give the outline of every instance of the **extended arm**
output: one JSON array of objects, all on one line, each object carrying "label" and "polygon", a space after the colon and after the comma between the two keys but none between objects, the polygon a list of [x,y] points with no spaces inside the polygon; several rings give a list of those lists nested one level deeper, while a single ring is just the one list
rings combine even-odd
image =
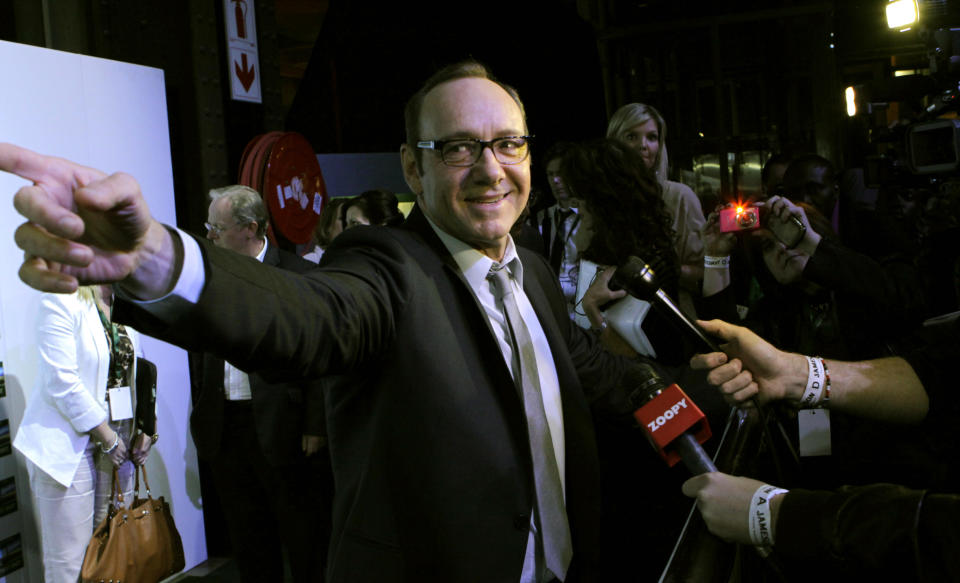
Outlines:
[{"label": "extended arm", "polygon": [[858,304],[863,311],[881,314],[890,322],[909,326],[918,323],[923,317],[926,307],[924,301],[926,297],[916,266],[907,258],[891,258],[883,263],[847,247],[832,239],[823,237],[813,229],[803,209],[785,198],[772,197],[768,203],[772,215],[784,221],[790,216],[796,216],[805,226],[805,233],[796,248],[807,257],[803,260],[802,271],[804,277],[828,289],[834,290]]},{"label": "extended arm", "polygon": [[[761,403],[784,398],[795,405],[799,403],[807,383],[808,367],[806,358],[802,355],[780,351],[749,330],[720,321],[700,322],[707,332],[723,340],[722,348],[725,352],[694,356],[690,365],[699,369],[711,369],[707,377],[708,382],[720,388],[728,402],[741,405],[754,395],[759,395]],[[885,358],[860,362],[825,361],[831,381],[830,408],[856,415],[880,420],[907,423],[920,421],[926,416],[929,405],[928,397],[920,380],[908,362],[901,358]]]},{"label": "extended arm", "polygon": [[[845,487],[835,492],[796,489],[774,497],[770,503],[774,549],[782,556],[814,564],[838,560],[859,570],[884,571],[890,579],[896,575],[919,581],[951,581],[960,579],[960,563],[956,554],[960,539],[957,523],[960,518],[960,496],[953,494],[935,494],[890,484],[876,484],[867,486]],[[683,493],[697,499],[697,504],[710,531],[723,539],[744,544],[755,544],[748,531],[750,500],[762,483],[756,480],[715,472],[690,478],[683,484]]]}]

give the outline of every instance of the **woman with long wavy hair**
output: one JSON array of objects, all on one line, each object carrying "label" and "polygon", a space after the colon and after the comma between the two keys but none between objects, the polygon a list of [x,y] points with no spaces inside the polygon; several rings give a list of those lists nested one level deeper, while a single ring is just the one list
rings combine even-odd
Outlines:
[{"label": "woman with long wavy hair", "polygon": [[582,249],[580,275],[574,319],[579,325],[596,330],[609,350],[627,355],[646,354],[666,363],[677,363],[686,358],[681,341],[669,322],[654,312],[649,312],[649,304],[625,296],[625,291],[611,291],[607,285],[616,268],[632,255],[640,258],[653,267],[661,287],[673,297],[677,296],[680,274],[680,265],[675,249],[671,218],[661,195],[661,186],[654,173],[643,162],[638,152],[619,140],[601,139],[576,145],[564,158],[561,171],[564,182],[578,201],[583,223],[578,233],[578,248]]}]

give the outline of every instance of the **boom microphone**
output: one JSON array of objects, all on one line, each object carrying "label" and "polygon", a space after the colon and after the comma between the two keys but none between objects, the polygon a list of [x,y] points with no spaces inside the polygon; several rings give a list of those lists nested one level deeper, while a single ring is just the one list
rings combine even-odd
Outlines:
[{"label": "boom microphone", "polygon": [[638,365],[648,371],[644,382],[630,395],[631,403],[643,403],[632,413],[650,441],[670,467],[682,460],[690,473],[699,474],[718,470],[701,446],[712,434],[706,416],[676,384],[667,385],[650,364]]},{"label": "boom microphone", "polygon": [[666,292],[662,290],[656,280],[654,270],[641,259],[635,256],[630,256],[625,263],[617,268],[610,282],[611,289],[623,289],[636,298],[647,301],[667,314],[667,318],[680,327],[683,332],[695,338],[700,343],[709,348],[711,352],[721,352],[720,348],[693,322],[680,310]]}]

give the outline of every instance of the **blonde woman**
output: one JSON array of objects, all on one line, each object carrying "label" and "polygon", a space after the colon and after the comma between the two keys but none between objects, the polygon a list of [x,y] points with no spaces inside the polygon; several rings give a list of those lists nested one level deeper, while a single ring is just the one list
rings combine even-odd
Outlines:
[{"label": "blonde woman", "polygon": [[29,400],[13,445],[27,458],[36,511],[39,516],[45,579],[46,583],[76,583],[87,543],[95,526],[106,516],[110,499],[113,467],[118,467],[122,492],[132,496],[133,462],[143,464],[153,441],[151,436],[141,433],[131,440],[133,428],[135,362],[140,351],[138,334],[134,330],[110,322],[112,291],[109,286],[82,287],[74,294],[45,294],[41,297],[37,328],[39,359],[38,380]]},{"label": "blonde woman", "polygon": [[690,187],[682,183],[668,180],[668,157],[666,145],[666,124],[660,113],[653,107],[640,103],[630,103],[618,109],[608,122],[607,137],[623,141],[640,153],[646,166],[654,171],[661,186],[663,199],[672,218],[672,229],[676,233],[675,248],[681,264],[679,303],[688,316],[694,316],[692,297],[700,293],[700,280],[703,275],[703,245],[700,233],[704,226],[705,220],[699,198]]}]

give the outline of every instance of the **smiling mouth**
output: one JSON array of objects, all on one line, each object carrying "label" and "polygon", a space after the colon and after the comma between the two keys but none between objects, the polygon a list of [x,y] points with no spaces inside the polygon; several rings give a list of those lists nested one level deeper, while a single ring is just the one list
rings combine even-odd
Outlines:
[{"label": "smiling mouth", "polygon": [[470,204],[487,205],[494,205],[502,201],[507,197],[509,193],[505,193],[494,196],[476,197],[469,198],[465,201]]}]

